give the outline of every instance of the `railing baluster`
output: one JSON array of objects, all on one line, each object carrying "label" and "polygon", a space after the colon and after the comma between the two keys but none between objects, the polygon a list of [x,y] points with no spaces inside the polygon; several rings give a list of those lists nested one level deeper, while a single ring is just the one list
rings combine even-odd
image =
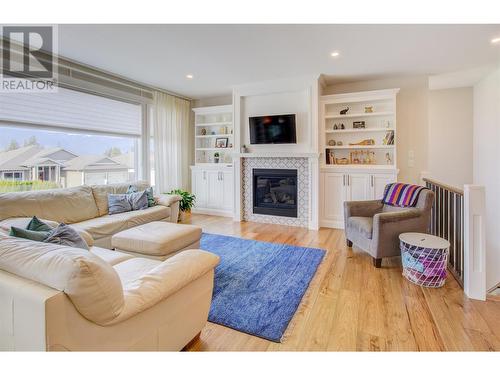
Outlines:
[{"label": "railing baluster", "polygon": [[463,191],[428,179],[424,179],[427,188],[434,192],[435,196],[435,201],[431,213],[431,217],[430,230],[431,234],[446,238],[450,243],[450,250],[448,260],[448,267],[461,286],[463,286],[464,258],[464,233],[463,228],[464,222]]}]

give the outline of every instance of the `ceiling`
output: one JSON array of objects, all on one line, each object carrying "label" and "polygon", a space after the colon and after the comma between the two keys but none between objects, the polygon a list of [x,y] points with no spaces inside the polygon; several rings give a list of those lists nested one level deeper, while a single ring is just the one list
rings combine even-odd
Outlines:
[{"label": "ceiling", "polygon": [[[492,45],[489,40],[500,35],[500,25],[59,25],[59,55],[145,83],[193,98],[198,98],[230,94],[233,85],[311,74],[325,74],[328,83],[347,82],[401,75],[437,74],[467,69],[497,62],[500,57],[500,45]],[[341,56],[334,58],[329,56],[332,51],[339,51]],[[194,79],[187,79],[186,74],[192,74]]]}]

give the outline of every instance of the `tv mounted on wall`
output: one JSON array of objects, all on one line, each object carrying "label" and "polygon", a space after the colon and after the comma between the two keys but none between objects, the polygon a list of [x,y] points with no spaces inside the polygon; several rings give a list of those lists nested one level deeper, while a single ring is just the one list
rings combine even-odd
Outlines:
[{"label": "tv mounted on wall", "polygon": [[252,117],[249,118],[250,135],[250,144],[279,144],[296,143],[296,127],[295,114],[285,114],[283,115],[275,115]]}]

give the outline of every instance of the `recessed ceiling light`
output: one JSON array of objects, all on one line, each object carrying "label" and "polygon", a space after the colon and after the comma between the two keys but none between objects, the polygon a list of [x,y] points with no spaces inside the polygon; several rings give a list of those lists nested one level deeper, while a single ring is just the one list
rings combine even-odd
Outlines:
[{"label": "recessed ceiling light", "polygon": [[192,79],[195,77],[191,74],[187,74],[186,77],[188,79]]},{"label": "recessed ceiling light", "polygon": [[492,44],[500,43],[500,37],[496,37],[498,38],[493,38],[491,41]]},{"label": "recessed ceiling light", "polygon": [[332,51],[330,55],[333,57],[337,57],[341,54],[337,51],[334,51],[333,53]]}]

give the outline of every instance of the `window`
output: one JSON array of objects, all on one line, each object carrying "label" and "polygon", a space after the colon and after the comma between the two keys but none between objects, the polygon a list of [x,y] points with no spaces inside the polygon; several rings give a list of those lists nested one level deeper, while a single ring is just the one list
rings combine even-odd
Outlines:
[{"label": "window", "polygon": [[0,94],[0,192],[25,190],[72,187],[84,184],[107,184],[132,181],[139,178],[140,151],[142,130],[142,105],[107,98],[67,89],[59,88],[58,93]]},{"label": "window", "polygon": [[137,169],[136,152],[140,143],[138,137],[115,136],[66,132],[32,128],[23,128],[11,126],[1,126],[0,131],[2,135],[0,139],[0,192],[78,186],[84,184],[105,184],[132,181],[137,179]]}]

